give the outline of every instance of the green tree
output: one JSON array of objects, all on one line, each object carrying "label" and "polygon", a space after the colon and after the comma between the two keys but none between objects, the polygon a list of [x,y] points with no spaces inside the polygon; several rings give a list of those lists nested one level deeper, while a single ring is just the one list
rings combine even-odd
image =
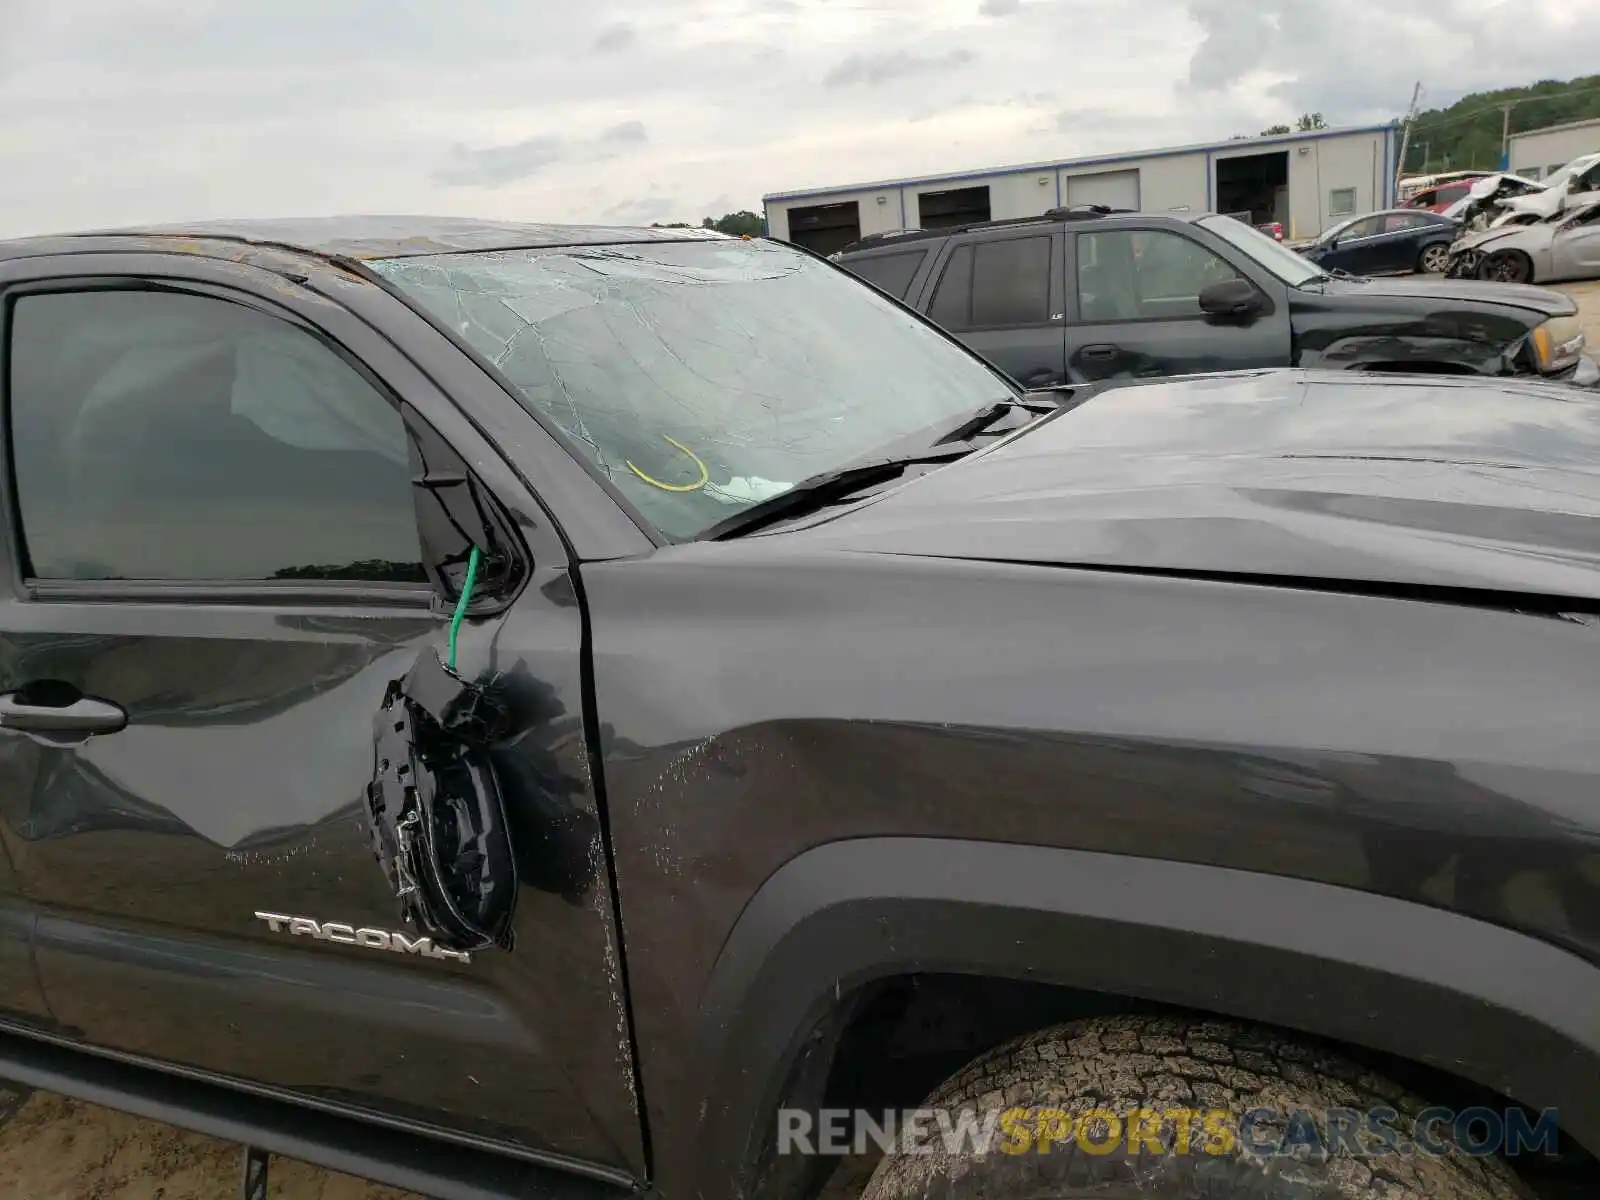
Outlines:
[{"label": "green tree", "polygon": [[1419,173],[1456,169],[1493,169],[1499,166],[1506,105],[1510,105],[1509,130],[1512,134],[1558,124],[1600,118],[1600,74],[1565,80],[1544,80],[1520,86],[1468,94],[1448,107],[1420,111],[1413,126],[1404,170]]},{"label": "green tree", "polygon": [[1314,113],[1304,113],[1297,119],[1296,127],[1299,132],[1308,132],[1327,129],[1328,127],[1320,112]]},{"label": "green tree", "polygon": [[1262,130],[1259,136],[1265,137],[1283,135],[1291,133],[1292,131],[1289,125],[1280,123],[1268,127]]},{"label": "green tree", "polygon": [[708,216],[701,222],[704,228],[713,229],[729,235],[740,236],[760,237],[765,235],[765,220],[762,215],[746,210],[727,214],[715,220]]}]

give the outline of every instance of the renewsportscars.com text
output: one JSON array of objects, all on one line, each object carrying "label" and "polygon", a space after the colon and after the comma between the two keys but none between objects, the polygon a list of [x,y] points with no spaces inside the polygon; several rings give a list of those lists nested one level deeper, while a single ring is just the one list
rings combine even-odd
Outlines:
[{"label": "renewsportscars.com text", "polygon": [[870,1113],[859,1110],[779,1110],[779,1154],[862,1154],[873,1148],[889,1154],[1001,1155],[1046,1154],[1071,1148],[1092,1154],[1229,1155],[1238,1152],[1257,1157],[1345,1155],[1356,1157],[1417,1154],[1441,1156],[1454,1151],[1472,1156],[1556,1153],[1558,1129],[1554,1108],[1533,1117],[1523,1110],[1429,1108],[1411,1118],[1391,1109],[1256,1109],[1241,1115],[1226,1109],[1162,1107],[1102,1108],[1075,1113],[1059,1108],[1016,1108],[978,1113],[972,1110],[924,1109]]}]

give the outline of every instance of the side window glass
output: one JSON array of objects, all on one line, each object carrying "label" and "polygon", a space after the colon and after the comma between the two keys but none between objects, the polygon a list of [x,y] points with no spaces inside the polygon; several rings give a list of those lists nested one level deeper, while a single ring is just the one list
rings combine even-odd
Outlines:
[{"label": "side window glass", "polygon": [[1043,324],[1049,320],[1049,299],[1051,238],[1035,236],[983,242],[976,244],[972,272],[972,324],[976,327],[1021,326]]},{"label": "side window glass", "polygon": [[929,309],[929,316],[935,323],[952,330],[966,329],[970,324],[973,265],[972,245],[967,244],[958,247],[953,251],[944,269]]},{"label": "side window glass", "polygon": [[925,256],[925,251],[910,251],[901,253],[870,256],[843,263],[846,269],[898,299],[903,300]]},{"label": "side window glass", "polygon": [[1085,321],[1113,321],[1202,317],[1198,298],[1201,291],[1212,284],[1240,276],[1225,260],[1185,236],[1164,231],[1116,231],[1078,235],[1078,278],[1081,310]]},{"label": "side window glass", "polygon": [[26,295],[14,305],[9,346],[10,415],[21,525],[33,577],[62,580],[320,580],[425,581],[414,514],[406,431],[399,411],[356,370],[311,334],[242,304],[179,292],[105,290]]},{"label": "side window glass", "polygon": [[1371,236],[1378,232],[1378,218],[1368,218],[1357,222],[1347,227],[1340,236],[1340,241],[1345,242],[1356,239]]}]

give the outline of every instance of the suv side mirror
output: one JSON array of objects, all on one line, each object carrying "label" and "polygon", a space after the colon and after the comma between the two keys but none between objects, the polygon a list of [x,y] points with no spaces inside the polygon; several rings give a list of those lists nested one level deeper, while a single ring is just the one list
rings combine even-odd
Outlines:
[{"label": "suv side mirror", "polygon": [[1214,316],[1238,318],[1253,316],[1262,309],[1262,298],[1254,286],[1246,279],[1234,278],[1209,285],[1202,289],[1198,297],[1199,306],[1204,313]]}]

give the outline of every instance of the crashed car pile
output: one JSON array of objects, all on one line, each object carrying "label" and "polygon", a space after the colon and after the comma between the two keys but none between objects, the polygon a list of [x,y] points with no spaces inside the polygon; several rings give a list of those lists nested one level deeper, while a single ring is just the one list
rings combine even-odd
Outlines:
[{"label": "crashed car pile", "polygon": [[1452,244],[1444,273],[1451,279],[1482,279],[1512,283],[1550,283],[1600,277],[1600,152],[1579,157],[1542,182],[1508,174],[1486,176],[1474,182],[1468,194],[1444,213],[1459,224],[1460,232]]}]

